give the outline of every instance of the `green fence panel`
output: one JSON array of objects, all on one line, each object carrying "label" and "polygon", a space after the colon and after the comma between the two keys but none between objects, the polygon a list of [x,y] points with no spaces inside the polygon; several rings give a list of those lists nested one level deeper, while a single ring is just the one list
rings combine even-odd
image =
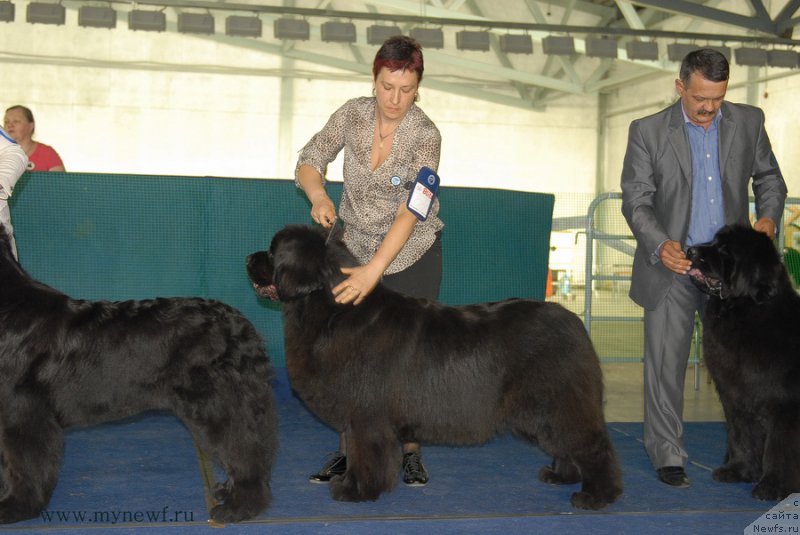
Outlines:
[{"label": "green fence panel", "polygon": [[[291,180],[274,180],[68,173],[26,173],[18,184],[10,203],[21,264],[31,276],[75,298],[113,300],[177,296],[198,296],[219,299],[241,310],[265,336],[272,359],[279,366],[285,366],[280,305],[257,298],[246,276],[245,259],[249,253],[266,248],[275,232],[289,223],[310,223],[309,204]],[[444,259],[444,275],[440,300],[453,304],[498,300],[510,297],[544,298],[554,196],[547,194],[451,187],[441,189]],[[328,183],[329,194],[338,204],[342,183]]]}]

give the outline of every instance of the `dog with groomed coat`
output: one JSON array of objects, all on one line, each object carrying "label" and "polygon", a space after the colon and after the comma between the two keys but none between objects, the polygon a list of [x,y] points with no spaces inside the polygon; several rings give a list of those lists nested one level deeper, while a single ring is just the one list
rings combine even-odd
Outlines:
[{"label": "dog with groomed coat", "polygon": [[220,464],[228,478],[214,489],[217,503],[210,512],[211,519],[221,523],[246,520],[263,512],[271,502],[269,479],[278,444],[277,410],[270,384],[272,372],[263,341],[252,324],[240,312],[221,302],[197,298],[163,298],[114,302],[73,299],[31,278],[13,257],[7,233],[0,224],[0,451],[0,524],[35,518],[47,505],[58,479],[64,448],[64,429],[122,419],[150,410],[171,410],[187,427],[200,451]]},{"label": "dog with groomed coat", "polygon": [[693,265],[689,273],[695,285],[710,296],[703,320],[703,350],[705,363],[717,389],[726,418],[727,444],[724,463],[711,474],[716,481],[753,483],[752,496],[762,500],[779,500],[800,491],[800,296],[794,289],[776,248],[766,235],[746,226],[728,226],[719,231],[711,243],[690,247],[686,254]]},{"label": "dog with groomed coat", "polygon": [[312,413],[344,435],[348,448],[346,473],[330,480],[332,498],[345,501],[375,500],[396,485],[403,443],[414,442],[460,445],[483,444],[499,433],[511,432],[552,455],[553,463],[541,469],[538,478],[547,483],[581,483],[581,489],[572,495],[572,505],[585,509],[600,509],[614,502],[622,492],[622,480],[617,458],[607,432],[602,405],[602,376],[598,358],[579,317],[557,304],[520,299],[455,307],[402,295],[379,284],[359,305],[336,304],[331,289],[344,279],[341,268],[357,265],[353,256],[339,239],[327,240],[322,230],[304,226],[287,226],[273,237],[269,250],[252,253],[247,260],[248,273],[259,294],[282,302],[287,369],[292,387]]}]

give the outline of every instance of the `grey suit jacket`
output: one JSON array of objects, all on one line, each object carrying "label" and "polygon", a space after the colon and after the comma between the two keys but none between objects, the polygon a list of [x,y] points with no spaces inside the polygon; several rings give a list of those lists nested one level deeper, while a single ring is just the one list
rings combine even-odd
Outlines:
[{"label": "grey suit jacket", "polygon": [[[692,160],[680,100],[656,114],[631,122],[628,143],[621,176],[622,212],[638,243],[634,257],[630,297],[645,309],[654,309],[665,296],[674,280],[674,273],[664,267],[655,253],[659,245],[669,239],[678,241],[685,247],[691,211],[692,189]],[[763,111],[755,107],[725,102],[721,106],[722,115],[719,125],[719,156],[726,224],[749,224],[748,187],[751,179],[758,217],[769,217],[778,225],[782,217],[787,190],[765,129]]]}]

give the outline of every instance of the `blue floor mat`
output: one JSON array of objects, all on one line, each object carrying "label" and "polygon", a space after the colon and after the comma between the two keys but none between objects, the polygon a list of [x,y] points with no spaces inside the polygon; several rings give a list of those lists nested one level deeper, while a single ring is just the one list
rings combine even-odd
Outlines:
[{"label": "blue floor mat", "polygon": [[[479,447],[423,446],[423,459],[432,479],[426,487],[412,488],[401,485],[375,502],[343,503],[331,499],[327,485],[310,484],[307,477],[324,463],[326,454],[335,449],[339,439],[335,432],[314,418],[291,393],[284,369],[279,371],[274,387],[279,403],[281,445],[271,482],[274,498],[271,508],[255,520],[226,528],[226,533],[250,532],[299,533],[408,533],[416,532],[471,533],[589,532],[594,533],[738,533],[775,504],[755,501],[747,484],[720,484],[713,481],[709,472],[720,463],[724,453],[725,431],[722,423],[687,423],[684,432],[691,461],[686,470],[693,484],[687,489],[671,489],[659,483],[642,446],[642,423],[611,423],[608,427],[622,465],[625,491],[619,501],[600,513],[574,510],[568,500],[580,485],[550,486],[536,480],[538,469],[550,461],[541,451],[511,436],[503,436]],[[25,529],[28,533],[46,529],[49,534],[83,529],[174,533],[208,530],[205,488],[190,435],[178,420],[168,414],[156,413],[123,422],[68,432],[64,468],[46,514],[51,516],[21,523],[2,529]]]}]

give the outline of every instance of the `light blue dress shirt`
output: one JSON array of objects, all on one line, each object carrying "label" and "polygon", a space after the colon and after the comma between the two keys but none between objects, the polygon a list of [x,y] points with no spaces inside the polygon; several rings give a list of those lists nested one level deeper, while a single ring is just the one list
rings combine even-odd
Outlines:
[{"label": "light blue dress shirt", "polygon": [[685,123],[692,157],[692,199],[691,216],[686,246],[710,242],[724,223],[724,209],[719,158],[719,125],[721,114],[721,108],[717,113],[708,129],[696,125],[690,122],[684,110]]}]

